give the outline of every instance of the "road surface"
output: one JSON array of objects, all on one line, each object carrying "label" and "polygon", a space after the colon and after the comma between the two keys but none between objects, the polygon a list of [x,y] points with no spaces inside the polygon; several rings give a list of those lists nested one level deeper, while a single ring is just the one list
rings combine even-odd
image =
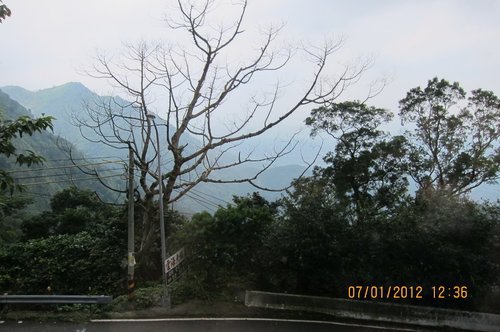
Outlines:
[{"label": "road surface", "polygon": [[8,321],[0,321],[0,331],[38,332],[42,331],[59,332],[67,331],[78,332],[122,332],[143,331],[156,332],[160,331],[177,332],[194,332],[198,331],[215,332],[248,332],[252,331],[267,332],[297,332],[301,331],[314,332],[332,331],[345,332],[386,331],[399,332],[425,331],[424,329],[408,328],[400,328],[342,323],[314,321],[288,320],[233,318],[229,319],[211,318],[204,319],[154,319],[132,320],[98,320],[82,323],[45,322],[41,323],[36,322]]}]

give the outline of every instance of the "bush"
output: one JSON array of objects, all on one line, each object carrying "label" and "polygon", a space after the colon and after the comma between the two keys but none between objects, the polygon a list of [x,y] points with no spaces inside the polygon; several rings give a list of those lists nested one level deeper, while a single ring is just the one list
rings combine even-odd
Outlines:
[{"label": "bush", "polygon": [[61,235],[51,236],[47,238],[32,240],[14,245],[0,253],[0,293],[50,294],[116,294],[122,287],[121,283],[125,274],[124,269],[120,266],[122,257],[121,249],[110,247],[106,240],[96,238],[87,232],[83,232],[73,235]]},{"label": "bush", "polygon": [[140,288],[136,289],[134,293],[133,299],[130,303],[127,295],[122,295],[114,298],[112,302],[106,309],[107,310],[118,312],[125,311],[132,309],[138,310],[145,309],[160,305],[162,300],[163,292],[163,285],[156,285],[150,287]]}]

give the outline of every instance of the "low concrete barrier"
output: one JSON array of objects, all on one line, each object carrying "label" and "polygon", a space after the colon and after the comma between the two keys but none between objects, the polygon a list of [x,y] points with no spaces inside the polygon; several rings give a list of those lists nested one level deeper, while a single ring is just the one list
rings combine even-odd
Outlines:
[{"label": "low concrete barrier", "polygon": [[375,302],[321,297],[274,293],[255,291],[247,291],[245,295],[245,306],[255,307],[313,312],[328,314],[339,317],[376,321],[381,321],[437,327],[447,327],[479,331],[492,332],[500,332],[500,315],[426,307]]}]

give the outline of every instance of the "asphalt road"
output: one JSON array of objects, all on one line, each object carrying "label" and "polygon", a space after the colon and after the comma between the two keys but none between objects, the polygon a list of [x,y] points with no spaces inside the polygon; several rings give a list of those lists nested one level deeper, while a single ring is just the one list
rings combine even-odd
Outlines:
[{"label": "asphalt road", "polygon": [[162,319],[107,321],[95,321],[84,323],[67,323],[47,322],[43,323],[31,322],[17,322],[13,321],[3,322],[0,321],[0,331],[13,331],[38,332],[43,331],[60,332],[64,331],[81,332],[121,332],[142,331],[155,332],[159,331],[178,332],[214,331],[223,332],[235,331],[240,332],[254,331],[265,332],[278,332],[285,331],[289,332],[302,331],[312,332],[333,331],[345,332],[364,331],[391,331],[395,332],[402,331],[408,332],[413,331],[425,331],[414,329],[396,328],[328,322],[260,319],[217,319]]}]

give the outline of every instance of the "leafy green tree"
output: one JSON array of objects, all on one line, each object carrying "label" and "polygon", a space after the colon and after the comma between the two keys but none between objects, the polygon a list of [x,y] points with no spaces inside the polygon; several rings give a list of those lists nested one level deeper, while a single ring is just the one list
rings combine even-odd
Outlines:
[{"label": "leafy green tree", "polygon": [[433,191],[426,200],[417,200],[415,204],[404,211],[384,228],[373,264],[379,265],[384,274],[377,277],[386,284],[404,282],[410,275],[413,282],[423,285],[428,290],[434,285],[443,285],[450,287],[458,284],[468,287],[468,298],[460,302],[454,301],[432,300],[429,295],[428,304],[451,307],[473,308],[498,280],[498,266],[492,256],[495,251],[495,228],[500,220],[499,207],[476,203],[465,198],[446,195]]},{"label": "leafy green tree", "polygon": [[4,3],[3,5],[3,1],[0,0],[0,22],[1,24],[3,19],[4,20],[7,18],[5,17],[11,16],[11,11]]},{"label": "leafy green tree", "polygon": [[22,210],[31,203],[31,200],[18,195],[9,196],[11,195],[0,195],[0,246],[5,246],[16,242],[20,240],[22,233],[20,226],[25,213],[26,212]]},{"label": "leafy green tree", "polygon": [[63,190],[51,199],[52,210],[24,221],[21,227],[25,241],[11,244],[0,249],[0,291],[38,294],[45,293],[48,286],[55,292],[64,294],[109,293],[116,294],[123,289],[125,273],[122,265],[126,250],[126,225],[122,209],[109,206],[99,201],[91,191],[79,190],[73,187]]},{"label": "leafy green tree", "polygon": [[398,135],[387,140],[387,134],[379,129],[380,125],[392,119],[392,113],[386,110],[367,106],[363,103],[355,101],[334,104],[327,108],[323,107],[313,110],[305,122],[313,128],[311,134],[326,133],[338,141],[333,152],[329,152],[323,160],[329,165],[321,170],[321,174],[331,182],[338,202],[352,222],[364,221],[375,218],[382,213],[394,213],[408,198],[407,192],[408,182],[405,176],[406,168],[405,158],[407,150],[406,138]]},{"label": "leafy green tree", "polygon": [[340,247],[341,239],[347,236],[348,224],[342,217],[335,205],[335,197],[331,188],[331,183],[316,172],[312,177],[299,179],[294,182],[293,190],[281,200],[281,215],[273,224],[273,228],[265,234],[263,259],[267,273],[267,278],[264,288],[274,290],[312,294],[328,294],[334,296],[339,296],[338,281],[342,274],[342,252]]},{"label": "leafy green tree", "polygon": [[[138,282],[157,281],[162,275],[161,258],[161,243],[159,221],[149,226],[153,227],[150,229],[152,239],[150,242],[151,247],[149,250],[149,260],[136,260],[136,278]],[[178,233],[182,231],[184,225],[187,221],[186,217],[177,211],[166,210],[164,214],[165,222],[165,233],[167,245],[167,254],[175,252],[183,245],[176,242],[178,237]],[[141,231],[144,231],[145,226],[141,221],[143,218],[142,214],[144,210],[136,208],[135,218],[136,248],[140,248],[141,243]],[[159,205],[154,203],[154,207],[149,208],[150,217],[157,221],[159,220]],[[138,201],[136,205],[140,204]]]},{"label": "leafy green tree", "polygon": [[261,255],[264,235],[270,229],[276,210],[276,206],[268,202],[258,194],[254,192],[251,196],[243,197],[234,197],[234,203],[223,208],[219,208],[213,216],[205,212],[194,215],[191,221],[186,222],[174,240],[179,247],[184,246],[191,252],[190,272],[186,282],[199,286],[202,292],[211,292],[215,290],[222,290],[234,284],[249,286],[259,281],[267,271],[262,269],[263,264]]},{"label": "leafy green tree", "polygon": [[[45,159],[41,156],[36,154],[32,151],[26,151],[22,153],[18,153],[13,141],[13,139],[18,137],[21,138],[25,135],[33,135],[34,133],[49,129],[53,130],[52,121],[54,118],[50,116],[46,116],[35,119],[33,119],[28,116],[22,116],[13,121],[0,119],[0,155],[4,155],[7,157],[15,157],[15,162],[19,165],[25,165],[29,166],[42,163]],[[4,170],[0,170],[0,190],[10,190],[11,194],[16,188],[21,189],[22,187],[15,184],[14,179]]]},{"label": "leafy green tree", "polygon": [[411,201],[394,215],[384,215],[375,222],[351,223],[336,201],[329,179],[316,172],[313,177],[300,179],[294,183],[294,189],[282,201],[282,216],[275,221],[265,238],[263,260],[268,263],[266,267],[267,277],[266,283],[262,283],[265,289],[311,294],[345,297],[348,285],[421,285],[427,290],[436,285],[451,287],[458,284],[469,287],[469,298],[463,301],[432,300],[432,294],[426,292],[424,299],[412,303],[422,305],[430,305],[472,309],[481,303],[481,299],[498,280],[499,267],[495,249],[500,217],[498,205],[483,205],[463,198],[444,195],[434,192],[425,200]]},{"label": "leafy green tree", "polygon": [[[33,119],[27,116],[22,116],[14,121],[3,119],[0,113],[0,154],[9,157],[14,157],[16,164],[30,166],[36,164],[41,164],[45,159],[41,156],[36,154],[32,151],[18,152],[13,141],[17,137],[22,138],[23,135],[32,135],[37,132],[52,128],[52,117],[42,117],[37,119]],[[4,243],[10,243],[15,241],[19,236],[19,213],[16,211],[25,207],[29,202],[28,200],[12,196],[15,189],[22,190],[22,186],[15,183],[14,178],[6,171],[0,168],[0,233]],[[13,218],[16,213],[18,218]],[[11,197],[6,193],[10,192]]]},{"label": "leafy green tree", "polygon": [[[424,285],[426,289],[439,284],[450,286],[459,283],[468,287],[473,296],[460,304],[444,301],[433,303],[431,299],[426,304],[454,307],[473,308],[482,293],[495,282],[498,267],[490,252],[494,252],[495,231],[499,221],[498,209],[475,203],[462,198],[442,194],[439,187],[427,192],[425,199],[411,200],[407,193],[408,182],[406,178],[415,149],[402,136],[388,137],[378,127],[392,117],[388,112],[356,102],[346,102],[314,110],[306,123],[312,126],[312,134],[326,133],[338,141],[336,148],[323,159],[327,162],[326,168],[316,168],[312,177],[295,181],[293,190],[282,201],[281,216],[273,225],[265,240],[267,251],[264,260],[268,262],[268,288],[285,291],[336,296],[345,296],[346,286],[354,284],[376,284],[380,285],[413,284]],[[491,135],[495,132],[483,130]]]},{"label": "leafy green tree", "polygon": [[46,237],[51,235],[70,234],[76,234],[83,231],[87,231],[92,232],[98,229],[108,226],[108,221],[120,213],[117,209],[102,203],[94,193],[88,190],[82,190],[75,187],[71,187],[61,191],[53,196],[50,201],[51,211],[46,211],[36,216],[24,220],[21,226],[25,239],[30,239]]},{"label": "leafy green tree", "polygon": [[47,294],[47,289],[50,285],[52,292],[60,294],[117,294],[124,284],[124,270],[121,266],[121,260],[123,256],[123,246],[118,246],[115,239],[111,237],[97,237],[87,232],[81,232],[77,234],[67,234],[51,236],[19,243],[0,251],[0,288],[3,293]]},{"label": "leafy green tree", "polygon": [[464,194],[484,183],[494,183],[498,178],[500,167],[500,149],[497,144],[500,137],[500,99],[492,92],[479,89],[471,91],[467,99],[467,95],[457,82],[451,83],[442,79],[435,78],[428,81],[427,87],[423,89],[419,87],[410,90],[405,98],[400,101],[400,115],[403,121],[412,123],[415,127],[414,133],[406,133],[413,145],[410,155],[410,174],[422,191],[434,187],[440,191],[444,190],[454,195]]}]

